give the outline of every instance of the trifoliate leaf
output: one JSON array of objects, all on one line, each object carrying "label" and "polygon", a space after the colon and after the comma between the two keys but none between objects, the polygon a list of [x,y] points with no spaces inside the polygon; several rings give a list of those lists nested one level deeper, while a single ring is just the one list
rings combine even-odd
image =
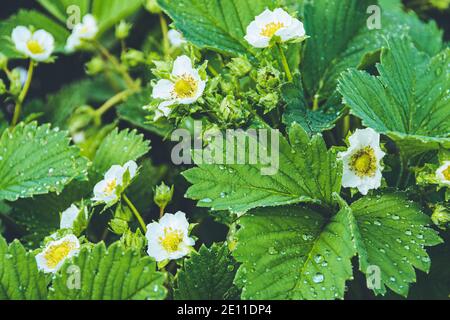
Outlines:
[{"label": "trifoliate leaf", "polygon": [[246,33],[247,26],[260,14],[267,8],[272,8],[276,1],[272,0],[219,0],[215,1],[203,0],[159,0],[159,4],[174,21],[175,26],[183,35],[186,39],[201,48],[207,48],[234,55],[241,55],[249,53],[249,46],[244,37]]},{"label": "trifoliate leaf", "polygon": [[447,49],[431,59],[424,54],[419,52],[406,37],[392,38],[387,42],[387,47],[382,51],[381,64],[377,65],[380,76],[372,76],[365,72],[353,70],[346,72],[340,81],[339,90],[343,96],[345,103],[349,105],[353,114],[362,119],[365,125],[391,137],[397,144],[407,158],[429,150],[438,149],[441,145],[445,148],[450,148],[450,105],[449,101],[450,79],[450,50]]},{"label": "trifoliate leaf", "polygon": [[150,142],[144,139],[143,135],[137,133],[136,130],[123,130],[119,132],[117,128],[105,138],[98,149],[92,165],[91,175],[94,180],[97,180],[102,177],[109,168],[113,165],[122,165],[131,160],[136,161],[150,150]]},{"label": "trifoliate leaf", "polygon": [[143,106],[148,105],[151,99],[151,92],[148,90],[142,90],[144,91],[135,94],[129,97],[126,102],[117,107],[117,111],[119,118],[123,119],[133,125],[142,129],[159,135],[165,137],[173,131],[173,126],[168,122],[162,119],[156,122],[150,123],[150,121],[146,119],[149,115],[149,113],[143,109]]},{"label": "trifoliate leaf", "polygon": [[344,207],[329,221],[320,214],[308,208],[297,206],[257,209],[250,212],[241,217],[238,222],[241,228],[236,234],[237,240],[236,248],[233,254],[237,261],[242,263],[236,277],[236,284],[243,288],[242,299],[330,299],[343,298],[345,290],[345,282],[352,278],[352,269],[351,258],[356,254],[349,227],[349,221],[351,212],[348,207]]},{"label": "trifoliate leaf", "polygon": [[178,271],[176,278],[176,283],[173,297],[177,300],[223,300],[227,298],[227,293],[233,289],[233,282],[237,268],[237,264],[234,260],[229,251],[226,244],[214,244],[209,248],[202,246],[197,253],[193,253],[189,259],[185,260],[183,268]]},{"label": "trifoliate leaf", "polygon": [[130,249],[125,249],[118,243],[113,244],[107,249],[102,242],[91,248],[82,248],[78,255],[64,265],[54,278],[50,291],[49,298],[55,300],[163,300],[168,292],[163,285],[166,279],[166,273],[156,272],[156,263],[149,257],[140,257],[139,253]]},{"label": "trifoliate leaf", "polygon": [[[229,210],[235,212],[244,212],[255,207],[276,206],[302,202],[318,202],[326,205],[333,202],[332,197],[333,192],[339,192],[341,185],[341,164],[337,162],[336,156],[332,151],[328,151],[321,135],[315,135],[311,139],[299,125],[295,124],[290,129],[290,144],[280,134],[279,143],[279,152],[272,150],[279,159],[278,169],[274,175],[262,175],[261,168],[268,166],[247,164],[214,165],[202,164],[183,173],[187,180],[193,184],[186,193],[187,197],[198,201],[198,207],[210,207],[216,210]],[[248,150],[245,139],[237,140],[237,150]],[[256,144],[255,140],[249,135],[248,140]]]},{"label": "trifoliate leaf", "polygon": [[88,162],[79,155],[79,148],[69,145],[68,133],[53,129],[48,125],[39,126],[35,123],[25,125],[22,123],[13,129],[5,131],[0,138],[0,200],[14,201],[20,198],[25,198],[40,194],[45,194],[51,192],[61,192],[66,185],[75,179],[81,180],[86,178]]},{"label": "trifoliate leaf", "polygon": [[[359,268],[368,278],[373,285],[373,291],[377,294],[386,294],[386,286],[400,295],[407,296],[410,283],[415,282],[416,278],[414,267],[428,273],[430,266],[430,259],[424,248],[426,246],[432,246],[442,242],[435,231],[427,227],[430,223],[429,217],[423,214],[415,203],[408,201],[404,194],[387,194],[375,197],[364,197],[351,205],[355,221],[352,224],[352,231],[359,257]],[[377,285],[375,268],[379,268],[381,278]]]},{"label": "trifoliate leaf", "polygon": [[45,15],[37,11],[20,10],[18,13],[5,20],[0,22],[0,40],[2,44],[0,51],[9,58],[17,58],[22,57],[21,54],[16,51],[14,45],[11,40],[11,34],[13,29],[18,26],[32,26],[36,29],[43,29],[52,34],[55,40],[55,52],[63,52],[67,37],[70,35],[69,31],[63,26],[57,23]]},{"label": "trifoliate leaf", "polygon": [[308,134],[313,135],[333,128],[336,122],[339,118],[342,112],[336,108],[329,110],[320,109],[315,111],[309,109],[304,93],[300,78],[299,77],[295,79],[294,83],[287,83],[282,88],[282,92],[283,98],[287,104],[285,113],[283,115],[283,121],[287,126],[291,126],[294,123],[299,123]]},{"label": "trifoliate leaf", "polygon": [[33,254],[26,251],[24,247],[16,240],[8,246],[5,240],[0,235],[0,300],[43,300],[47,298],[47,282],[44,274],[39,272],[37,266],[35,258]]}]

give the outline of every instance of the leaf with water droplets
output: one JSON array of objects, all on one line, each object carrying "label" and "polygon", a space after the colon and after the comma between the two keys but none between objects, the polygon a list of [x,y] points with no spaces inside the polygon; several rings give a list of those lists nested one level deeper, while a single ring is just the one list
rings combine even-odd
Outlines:
[{"label": "leaf with water droplets", "polygon": [[0,234],[0,300],[43,300],[47,298],[47,281],[44,274],[39,272],[37,266],[34,255],[26,251],[24,247],[17,240],[8,245]]},{"label": "leaf with water droplets", "polygon": [[240,218],[238,222],[241,227],[236,236],[237,240],[236,248],[233,254],[238,262],[242,263],[238,271],[235,282],[238,286],[242,287],[242,299],[343,299],[345,290],[345,282],[352,278],[352,270],[351,259],[356,252],[352,242],[349,227],[349,208],[344,206],[337,214],[328,221],[315,211],[299,206],[289,206],[274,208],[264,208],[252,210]]},{"label": "leaf with water droplets", "polygon": [[[333,201],[333,192],[339,192],[341,187],[341,177],[342,169],[333,152],[327,149],[324,140],[320,134],[310,137],[298,124],[294,124],[289,131],[290,143],[280,134],[279,147],[279,162],[278,169],[274,175],[262,175],[261,169],[267,167],[260,164],[252,164],[212,165],[202,164],[183,173],[187,180],[193,184],[187,191],[186,196],[195,200],[199,200],[198,207],[212,207],[218,210],[228,210],[234,212],[244,212],[256,207],[277,206],[303,202],[317,202],[329,207]],[[237,150],[248,150],[248,145],[243,138],[237,145]],[[250,140],[253,144],[258,145],[256,141]],[[249,134],[248,139],[253,139]]]},{"label": "leaf with water droplets", "polygon": [[377,294],[386,294],[386,286],[395,292],[404,296],[408,294],[409,284],[416,281],[415,267],[427,273],[430,267],[430,260],[424,246],[432,246],[442,242],[435,231],[427,227],[430,223],[429,217],[423,214],[418,206],[408,200],[404,194],[396,193],[383,195],[379,198],[364,197],[351,205],[354,218],[351,227],[359,257],[360,270],[372,280],[376,280],[371,273],[374,269],[370,266],[376,266],[381,272],[380,287],[374,286],[373,291]]},{"label": "leaf with water droplets", "polygon": [[80,156],[80,152],[77,147],[69,145],[70,141],[65,131],[50,130],[50,125],[39,126],[35,122],[28,124],[20,124],[12,130],[5,130],[0,139],[0,200],[14,201],[20,198],[27,198],[37,195],[53,192],[60,193],[68,183],[74,180],[85,180],[87,177],[88,161]]},{"label": "leaf with water droplets", "polygon": [[391,37],[386,43],[386,48],[382,51],[381,62],[377,67],[381,76],[372,76],[363,71],[351,70],[342,75],[339,86],[339,91],[343,96],[344,102],[350,106],[352,114],[362,119],[365,125],[387,135],[394,140],[406,158],[431,150],[442,148],[450,148],[450,134],[448,129],[450,125],[450,49],[445,49],[440,53],[432,58],[416,49],[409,39],[409,37]]},{"label": "leaf with water droplets", "polygon": [[233,299],[237,298],[236,294],[238,290],[233,283],[237,268],[237,264],[234,260],[229,251],[226,243],[222,244],[214,244],[209,248],[203,245],[197,253],[193,253],[189,259],[185,260],[184,265],[177,273],[174,292],[174,298],[177,300],[214,300]]},{"label": "leaf with water droplets", "polygon": [[[166,296],[167,290],[164,286],[167,277],[166,273],[158,272],[155,261],[148,256],[142,257],[133,250],[124,248],[118,241],[107,248],[102,241],[91,248],[87,247],[83,248],[76,257],[72,258],[70,262],[66,262],[53,280],[49,298],[53,300],[163,300]],[[66,284],[71,283],[74,276],[74,266],[79,267],[81,289],[71,288]]]}]

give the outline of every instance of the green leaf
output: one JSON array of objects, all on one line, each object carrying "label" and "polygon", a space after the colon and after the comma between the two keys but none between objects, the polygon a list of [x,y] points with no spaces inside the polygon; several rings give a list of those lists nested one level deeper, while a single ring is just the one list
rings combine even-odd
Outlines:
[{"label": "green leaf", "polygon": [[430,223],[429,217],[423,214],[415,203],[408,200],[404,194],[392,193],[374,197],[364,197],[351,205],[355,221],[352,224],[352,231],[359,257],[359,264],[360,270],[370,277],[370,266],[374,266],[380,269],[381,280],[380,287],[373,289],[376,294],[386,294],[386,286],[395,292],[406,297],[408,293],[409,284],[416,281],[415,267],[425,272],[429,271],[431,260],[423,247],[436,245],[442,242],[435,231],[427,227]]},{"label": "green leaf", "polygon": [[230,253],[226,244],[213,244],[210,249],[203,245],[200,249],[198,253],[193,253],[189,259],[185,260],[183,268],[178,271],[176,278],[176,283],[174,291],[174,296],[175,300],[222,300],[226,299],[228,291],[233,289],[233,282],[237,269],[237,265]]},{"label": "green leaf", "polygon": [[117,128],[105,138],[98,149],[95,157],[90,175],[94,181],[99,180],[112,165],[122,165],[131,160],[135,161],[150,151],[150,143],[148,140],[144,140],[144,136],[142,134],[138,134],[136,130],[123,130],[119,132]]},{"label": "green leaf", "polygon": [[75,179],[82,180],[87,177],[88,161],[79,155],[79,148],[69,145],[70,140],[65,132],[50,128],[50,124],[39,126],[35,123],[25,125],[21,123],[11,131],[5,131],[0,138],[0,177],[0,200],[14,201],[20,198],[25,198],[40,194],[45,194],[51,192],[61,192],[65,186]]},{"label": "green leaf", "polygon": [[37,266],[35,258],[33,254],[26,251],[24,247],[16,240],[8,246],[5,240],[0,235],[0,300],[43,300],[47,298],[47,282],[44,274],[39,272]]},{"label": "green leaf", "polygon": [[[166,279],[166,273],[156,272],[156,263],[149,257],[142,257],[135,251],[123,248],[117,241],[107,249],[103,243],[99,243],[92,248],[83,248],[76,257],[72,258],[71,263],[65,263],[54,279],[50,290],[49,299],[56,300],[163,300],[168,292],[163,285]],[[69,288],[68,283],[76,284],[75,277],[79,277],[80,288]],[[79,267],[79,272],[74,271],[74,267]]]},{"label": "green leaf", "polygon": [[242,263],[236,277],[236,285],[243,287],[242,299],[330,299],[343,298],[345,291],[345,282],[352,278],[352,269],[351,258],[356,254],[349,227],[351,210],[347,207],[342,208],[329,222],[318,213],[305,207],[295,206],[257,209],[246,214],[239,219],[238,223],[241,228],[236,234],[237,242],[236,248],[233,254],[237,261]]},{"label": "green leaf", "polygon": [[327,99],[336,88],[337,80],[341,72],[350,67],[357,67],[365,54],[377,49],[381,46],[374,40],[374,32],[370,33],[366,25],[367,16],[366,9],[374,2],[370,0],[317,0],[305,2],[304,8],[304,19],[306,34],[311,37],[306,41],[304,54],[302,60],[302,73],[305,89],[311,99],[317,95],[319,100]]},{"label": "green leaf", "polygon": [[450,148],[450,134],[448,130],[450,126],[450,106],[448,93],[450,89],[449,48],[431,59],[416,49],[406,37],[392,38],[387,42],[387,48],[383,50],[381,57],[381,64],[377,65],[380,76],[372,76],[365,72],[353,70],[346,72],[340,81],[339,90],[343,96],[344,102],[350,106],[352,114],[362,119],[365,125],[391,137],[404,153],[407,158],[429,150],[437,149],[441,146],[445,148]]},{"label": "green leaf", "polygon": [[98,19],[99,25],[99,33],[101,34],[111,28],[122,20],[128,17],[136,12],[142,5],[142,0],[130,0],[126,1],[120,0],[110,0],[106,1],[102,0],[92,0],[92,14]]},{"label": "green leaf", "polygon": [[335,124],[341,116],[341,110],[337,110],[337,108],[333,108],[332,110],[324,110],[324,108],[314,111],[309,109],[304,93],[300,78],[299,77],[294,80],[294,82],[285,84],[282,88],[282,95],[287,105],[285,113],[283,115],[283,122],[289,127],[294,123],[298,123],[310,136],[333,128]]},{"label": "green leaf", "polygon": [[55,38],[56,52],[63,52],[66,42],[67,37],[70,35],[69,31],[62,26],[40,12],[25,10],[20,10],[18,13],[10,17],[6,20],[0,22],[0,40],[2,44],[1,52],[10,58],[18,58],[22,57],[20,53],[16,52],[14,45],[10,39],[12,31],[14,28],[21,25],[26,26],[32,26],[36,29],[43,29],[52,34]]},{"label": "green leaf", "polygon": [[148,105],[151,99],[151,91],[147,90],[143,90],[143,91],[133,95],[128,98],[126,102],[117,107],[117,111],[119,118],[130,123],[131,124],[146,131],[154,133],[163,137],[165,137],[173,131],[173,127],[169,122],[160,120],[159,121],[150,123],[147,119],[149,113],[143,109],[143,106]]},{"label": "green leaf", "polygon": [[[290,144],[280,134],[279,147],[279,153],[274,155],[279,157],[279,169],[274,175],[261,175],[262,164],[255,164],[210,165],[204,164],[183,173],[187,180],[193,184],[186,193],[187,197],[198,201],[198,207],[210,207],[216,210],[228,210],[234,212],[244,212],[252,208],[268,206],[277,206],[302,202],[316,202],[326,206],[333,202],[332,196],[333,192],[339,192],[341,185],[341,164],[336,161],[336,156],[332,151],[328,151],[321,135],[315,135],[311,139],[299,125],[295,124],[290,131]],[[248,150],[244,138],[236,144],[237,150]],[[257,144],[252,137],[248,136],[249,141]]]},{"label": "green leaf", "polygon": [[65,188],[61,194],[52,193],[31,198],[22,199],[10,204],[13,209],[10,216],[18,225],[24,229],[25,234],[21,237],[21,241],[28,247],[37,248],[44,238],[50,235],[59,229],[60,221],[60,213],[68,208],[75,202],[80,201],[83,197],[87,196],[86,191],[90,192],[89,182],[76,182],[69,185]]},{"label": "green leaf", "polygon": [[[76,6],[80,11],[80,16],[82,17],[87,14],[90,6],[90,0],[37,0],[43,7],[60,21],[65,24],[69,16],[69,14],[67,11],[70,6]],[[72,14],[74,12],[69,12]]]},{"label": "green leaf", "polygon": [[206,48],[233,55],[242,55],[249,54],[249,45],[244,39],[247,27],[255,17],[263,12],[267,8],[271,8],[275,5],[276,1],[272,0],[218,0],[214,1],[204,0],[158,0],[159,3],[162,8],[174,21],[176,28],[181,31],[186,39],[201,48]]}]

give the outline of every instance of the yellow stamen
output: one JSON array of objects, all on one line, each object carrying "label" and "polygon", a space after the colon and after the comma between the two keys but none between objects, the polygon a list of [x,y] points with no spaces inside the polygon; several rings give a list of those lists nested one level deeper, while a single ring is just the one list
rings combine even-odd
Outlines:
[{"label": "yellow stamen", "polygon": [[445,179],[445,180],[450,181],[450,165],[448,166],[447,167],[443,172],[442,172]]},{"label": "yellow stamen", "polygon": [[75,244],[69,241],[66,241],[58,245],[55,245],[51,246],[46,250],[45,257],[48,267],[53,268],[54,268],[63,260],[68,256],[73,249],[75,249]]},{"label": "yellow stamen", "polygon": [[181,231],[179,230],[174,230],[170,227],[164,229],[164,236],[159,238],[160,242],[160,243],[165,250],[169,252],[174,252],[179,250],[179,245],[182,243],[183,239],[183,235]]},{"label": "yellow stamen", "polygon": [[374,150],[370,147],[365,147],[352,155],[350,162],[350,167],[358,176],[363,177],[367,176],[372,178],[375,174],[376,170],[377,161]]},{"label": "yellow stamen", "polygon": [[44,52],[44,49],[38,41],[34,40],[30,40],[27,42],[27,46],[29,50],[32,54],[40,54]]},{"label": "yellow stamen", "polygon": [[104,190],[104,193],[109,194],[110,194],[116,189],[117,183],[116,179],[112,179],[114,180],[108,181],[106,186]]},{"label": "yellow stamen", "polygon": [[198,84],[197,82],[192,76],[188,75],[183,75],[181,78],[176,81],[174,88],[174,92],[178,98],[188,98],[193,97],[196,93],[198,88]]},{"label": "yellow stamen", "polygon": [[268,37],[270,38],[280,29],[284,27],[284,24],[281,22],[271,22],[264,27],[260,34],[262,36]]}]

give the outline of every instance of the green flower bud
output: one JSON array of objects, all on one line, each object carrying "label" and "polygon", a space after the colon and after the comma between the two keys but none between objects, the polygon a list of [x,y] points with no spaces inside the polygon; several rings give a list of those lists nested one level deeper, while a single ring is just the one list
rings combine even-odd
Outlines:
[{"label": "green flower bud", "polygon": [[166,183],[162,182],[159,186],[157,186],[155,190],[154,201],[158,206],[161,210],[163,212],[166,207],[170,202],[172,199],[174,191],[174,186],[170,187],[164,184]]},{"label": "green flower bud", "polygon": [[109,225],[112,231],[113,232],[118,235],[120,235],[124,234],[127,230],[129,230],[128,222],[124,220],[115,218],[109,222]]},{"label": "green flower bud", "polygon": [[117,39],[122,40],[128,38],[130,31],[132,27],[132,24],[128,23],[127,22],[122,20],[116,27],[115,31],[115,35]]},{"label": "green flower bud", "polygon": [[20,71],[20,70],[16,68],[11,71],[10,80],[10,90],[9,90],[12,95],[16,96],[20,94],[22,87]]},{"label": "green flower bud", "polygon": [[250,62],[244,57],[240,57],[236,58],[232,58],[231,62],[226,66],[230,69],[232,75],[239,77],[242,77],[246,75],[252,70],[252,66]]},{"label": "green flower bud", "polygon": [[7,91],[6,85],[5,84],[3,80],[1,78],[0,81],[0,95],[2,95],[6,93]]},{"label": "green flower bud", "polygon": [[260,102],[261,105],[265,107],[266,112],[267,112],[273,109],[278,105],[279,101],[279,97],[277,93],[275,92],[271,92],[261,97],[259,102]]},{"label": "green flower bud", "polygon": [[134,249],[134,250],[138,251],[142,250],[145,244],[145,239],[142,233],[139,228],[134,234],[131,230],[127,229],[123,234],[120,240],[121,244],[126,248]]},{"label": "green flower bud", "polygon": [[450,0],[430,0],[431,5],[440,10],[447,10],[450,6]]},{"label": "green flower bud", "polygon": [[92,76],[101,73],[105,68],[105,63],[103,59],[99,57],[94,57],[94,58],[89,61],[89,62],[85,64],[86,72],[87,74]]},{"label": "green flower bud", "polygon": [[8,63],[8,59],[4,54],[0,53],[0,70],[7,68]]},{"label": "green flower bud", "polygon": [[133,67],[135,67],[141,63],[145,63],[145,56],[143,52],[138,50],[133,49],[129,49],[131,50],[128,50],[123,54],[121,58],[124,63],[128,66]]},{"label": "green flower bud", "polygon": [[260,87],[269,89],[270,88],[275,88],[279,87],[281,83],[280,79],[281,75],[280,71],[275,68],[271,66],[267,66],[262,68],[258,70],[257,75],[257,83]]},{"label": "green flower bud", "polygon": [[158,4],[157,1],[158,0],[144,0],[144,5],[145,7],[150,13],[157,14],[161,13],[161,9]]},{"label": "green flower bud", "polygon": [[437,204],[435,208],[431,217],[432,220],[435,225],[444,230],[445,230],[448,223],[450,223],[450,211],[448,207],[441,205]]}]

